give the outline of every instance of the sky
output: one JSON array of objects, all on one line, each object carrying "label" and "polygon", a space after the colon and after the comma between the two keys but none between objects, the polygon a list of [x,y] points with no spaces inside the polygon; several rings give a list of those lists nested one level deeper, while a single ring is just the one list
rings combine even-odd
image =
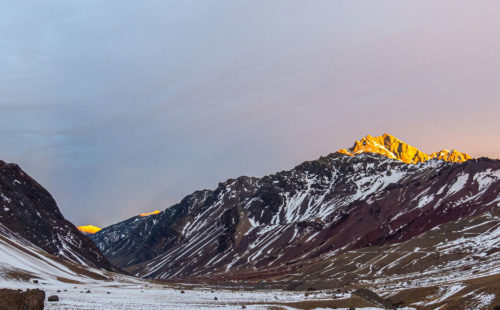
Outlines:
[{"label": "sky", "polygon": [[143,212],[167,208],[195,190],[216,187],[218,183],[241,175],[260,176],[291,168],[301,163],[352,145],[354,141],[368,134],[375,136],[387,132],[427,152],[456,148],[475,157],[484,156],[500,159],[500,18],[500,1],[429,0],[391,1],[332,0],[298,1],[292,0],[140,1],[94,0],[78,1],[56,0],[32,1],[7,0],[0,2],[0,160],[17,163],[53,195],[65,217],[77,225],[107,226]]}]

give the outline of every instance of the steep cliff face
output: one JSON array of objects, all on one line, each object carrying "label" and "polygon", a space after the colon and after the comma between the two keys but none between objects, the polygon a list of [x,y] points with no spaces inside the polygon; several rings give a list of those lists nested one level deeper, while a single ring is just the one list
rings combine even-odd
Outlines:
[{"label": "steep cliff face", "polygon": [[14,164],[10,164],[0,161],[0,226],[4,228],[0,230],[0,234],[9,235],[14,238],[18,236],[30,242],[51,254],[60,257],[79,263],[95,267],[113,270],[114,268],[87,236],[81,234],[74,225],[64,218],[51,195],[39,184]]},{"label": "steep cliff face", "polygon": [[386,157],[399,160],[406,163],[414,164],[424,162],[435,158],[449,162],[463,162],[472,158],[468,155],[454,150],[443,150],[431,154],[427,154],[408,144],[388,134],[377,137],[373,137],[369,135],[354,143],[352,147],[348,149],[340,149],[338,152],[351,156],[362,153],[371,153],[380,154]]},{"label": "steep cliff face", "polygon": [[[106,228],[90,237],[113,263],[138,276],[165,279],[174,278],[183,279],[216,275],[258,274],[270,269],[291,268],[315,260],[370,246],[379,246],[404,242],[445,223],[491,211],[500,204],[500,162],[486,159],[470,160],[458,163],[447,161],[451,155],[444,153],[433,158],[387,135],[381,142],[389,153],[382,155],[378,152],[360,151],[351,156],[338,152],[300,165],[291,170],[260,178],[241,177],[221,183],[216,189],[196,192],[188,196],[180,203],[150,217],[136,217]],[[408,165],[406,161],[418,163]]]}]

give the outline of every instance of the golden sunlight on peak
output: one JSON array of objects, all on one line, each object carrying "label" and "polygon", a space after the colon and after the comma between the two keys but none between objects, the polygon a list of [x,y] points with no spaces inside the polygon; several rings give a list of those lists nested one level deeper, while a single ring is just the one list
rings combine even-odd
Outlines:
[{"label": "golden sunlight on peak", "polygon": [[160,213],[160,211],[158,210],[157,210],[147,213],[143,213],[139,215],[142,217],[148,216]]},{"label": "golden sunlight on peak", "polygon": [[89,234],[93,234],[101,230],[101,228],[91,225],[87,225],[85,226],[79,226],[77,227],[81,232]]},{"label": "golden sunlight on peak", "polygon": [[414,164],[426,161],[432,159],[437,159],[450,162],[463,162],[472,158],[468,154],[462,153],[455,150],[450,151],[446,150],[430,154],[427,154],[385,132],[382,136],[374,137],[368,135],[360,140],[355,142],[351,148],[347,149],[341,149],[337,152],[351,156],[352,156],[362,153],[376,153],[392,159],[396,159],[410,164]]}]

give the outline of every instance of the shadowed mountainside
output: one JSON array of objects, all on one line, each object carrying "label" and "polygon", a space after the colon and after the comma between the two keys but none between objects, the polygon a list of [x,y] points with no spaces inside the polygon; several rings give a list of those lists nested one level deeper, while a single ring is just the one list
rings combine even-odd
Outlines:
[{"label": "shadowed mountainside", "polygon": [[0,225],[8,229],[0,229],[0,234],[6,235],[10,237],[19,237],[25,239],[49,253],[53,255],[86,265],[111,270],[116,270],[102,254],[89,238],[80,233],[76,227],[64,218],[51,195],[39,184],[29,176],[16,164],[10,164],[0,161]]}]

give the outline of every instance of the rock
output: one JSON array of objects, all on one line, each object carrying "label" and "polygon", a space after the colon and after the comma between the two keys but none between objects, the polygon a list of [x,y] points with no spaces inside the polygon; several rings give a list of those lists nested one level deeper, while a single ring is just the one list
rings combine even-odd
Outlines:
[{"label": "rock", "polygon": [[59,301],[59,297],[56,295],[52,295],[48,297],[48,301],[51,302],[55,302]]},{"label": "rock", "polygon": [[33,283],[38,284],[39,282],[39,281],[35,279],[34,281],[33,279]]},{"label": "rock", "polygon": [[246,309],[246,306],[244,305],[242,305],[242,309]]},{"label": "rock", "polygon": [[397,309],[391,302],[381,297],[374,292],[370,290],[363,288],[362,288],[353,292],[352,294],[360,297],[385,309]]},{"label": "rock", "polygon": [[90,292],[92,291],[88,290],[84,293],[92,293]]},{"label": "rock", "polygon": [[[7,289],[0,289],[0,309],[19,310],[44,310],[45,292],[38,289],[28,290],[24,292],[15,290]],[[10,308],[3,308],[7,304]]]},{"label": "rock", "polygon": [[216,297],[214,297],[214,300],[218,300],[218,298]]},{"label": "rock", "polygon": [[34,290],[28,290],[24,293],[25,301],[25,308],[23,309],[33,310],[44,309],[45,292],[41,290],[37,289],[32,289]]},{"label": "rock", "polygon": [[61,290],[57,290],[58,293],[62,291]]},{"label": "rock", "polygon": [[111,294],[108,290],[107,294]]},{"label": "rock", "polygon": [[184,294],[186,292],[183,290],[181,290],[181,294]]}]

